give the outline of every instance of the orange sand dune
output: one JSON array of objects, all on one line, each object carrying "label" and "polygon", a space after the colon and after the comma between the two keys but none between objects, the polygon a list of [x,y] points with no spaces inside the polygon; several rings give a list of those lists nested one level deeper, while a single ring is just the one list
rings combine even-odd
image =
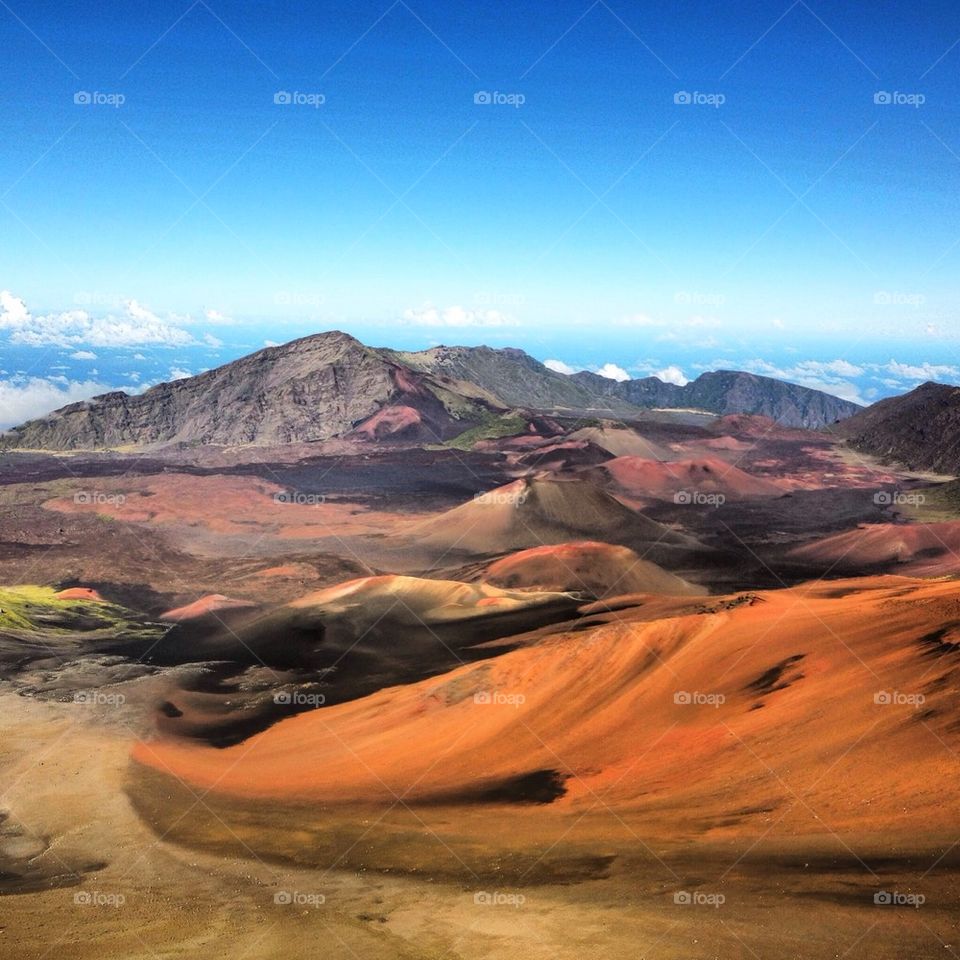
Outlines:
[{"label": "orange sand dune", "polygon": [[652,593],[674,595],[694,595],[707,593],[705,589],[690,583],[643,559],[627,547],[592,541],[581,541],[565,544],[536,547],[510,555],[492,563],[482,577],[486,582],[508,588],[572,591],[582,591],[599,598],[628,594]]},{"label": "orange sand dune", "polygon": [[546,476],[522,479],[480,495],[458,507],[410,526],[406,533],[433,547],[477,553],[497,554],[532,546],[566,542],[586,536],[618,543],[646,542],[656,544],[695,546],[697,542],[628,508],[588,480]]},{"label": "orange sand dune", "polygon": [[95,589],[83,587],[76,587],[63,590],[55,594],[56,598],[68,600],[73,599],[101,602],[106,602],[102,596]]},{"label": "orange sand dune", "polygon": [[552,604],[557,600],[558,591],[544,591],[537,593],[502,589],[482,583],[467,584],[457,581],[425,579],[398,575],[381,575],[356,579],[312,592],[290,603],[291,608],[324,608],[329,616],[352,612],[361,622],[377,623],[389,612],[393,620],[409,620],[425,625],[533,607],[539,603]]},{"label": "orange sand dune", "polygon": [[258,605],[250,601],[230,598],[221,594],[213,594],[201,598],[187,605],[167,611],[161,615],[160,619],[171,621],[183,621],[192,620],[217,611],[231,609],[256,607]]},{"label": "orange sand dune", "polygon": [[[596,824],[595,843],[626,824],[632,837],[715,838],[744,835],[829,837],[854,831],[883,835],[885,845],[954,833],[960,809],[960,654],[960,612],[956,584],[885,577],[808,585],[728,602],[709,600],[702,613],[646,622],[622,621],[553,636],[480,664],[467,664],[444,675],[287,719],[235,747],[219,750],[166,739],[138,745],[134,760],[218,796],[293,803],[393,806],[400,796],[407,807],[447,805],[437,829],[449,829],[450,805],[465,803],[464,811],[481,810],[488,796],[493,819],[480,826],[476,813],[465,813],[460,830],[484,829],[485,840],[546,830],[559,817]],[[507,808],[498,787],[539,774],[551,774],[563,793],[551,803]]]},{"label": "orange sand dune", "polygon": [[794,549],[789,555],[795,559],[816,564],[833,566],[839,570],[850,568],[864,569],[874,565],[901,564],[913,575],[940,575],[960,572],[960,520],[935,523],[899,524],[886,523],[861,525],[857,529],[825,538]]},{"label": "orange sand dune", "polygon": [[678,493],[695,491],[706,494],[720,494],[729,499],[778,496],[785,492],[776,482],[753,476],[717,458],[708,458],[696,460],[681,460],[668,463],[634,457],[621,457],[602,465],[599,469],[606,472],[626,494],[636,497],[653,497],[661,499],[673,499]]}]

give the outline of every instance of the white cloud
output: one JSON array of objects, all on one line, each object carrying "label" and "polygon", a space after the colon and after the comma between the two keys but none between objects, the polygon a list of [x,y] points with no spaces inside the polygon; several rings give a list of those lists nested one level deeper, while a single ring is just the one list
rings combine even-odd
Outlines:
[{"label": "white cloud", "polygon": [[280,345],[280,342],[268,339],[263,342],[264,347],[275,347]]},{"label": "white cloud", "polygon": [[193,336],[179,325],[183,318],[177,317],[161,318],[134,300],[125,301],[123,316],[94,317],[82,310],[35,316],[30,313],[24,301],[7,291],[0,291],[0,331],[8,331],[10,342],[30,346],[55,345],[65,347],[84,345],[99,347],[119,347],[140,344],[155,344],[165,346],[181,346],[194,345],[196,341]]},{"label": "white cloud", "polygon": [[212,348],[219,348],[223,346],[224,342],[218,338],[209,333],[205,333],[203,338],[205,343]]},{"label": "white cloud", "polygon": [[620,382],[626,381],[631,379],[629,374],[622,368],[612,363],[606,363],[595,371],[599,375]]},{"label": "white cloud", "polygon": [[93,381],[67,381],[63,386],[44,378],[31,377],[0,381],[0,429],[6,429],[43,415],[62,406],[108,392],[111,388],[101,383]]},{"label": "white cloud", "polygon": [[690,381],[679,366],[671,365],[653,373],[655,377],[666,383],[674,384],[682,387],[689,383]]},{"label": "white cloud", "polygon": [[97,360],[97,355],[91,351],[83,350],[74,352],[69,357],[74,360]]},{"label": "white cloud", "polygon": [[544,361],[544,366],[555,372],[566,375],[571,375],[577,372],[577,369],[559,360],[553,359],[548,359]]},{"label": "white cloud", "polygon": [[169,381],[173,381],[186,379],[191,377],[194,375],[188,370],[178,367],[174,367],[170,369],[168,377]]},{"label": "white cloud", "polygon": [[213,324],[222,325],[232,324],[234,321],[229,317],[217,310],[213,309],[205,309],[204,314],[207,321]]},{"label": "white cloud", "polygon": [[936,380],[943,377],[955,377],[960,376],[960,371],[957,367],[943,364],[933,364],[926,362],[920,365],[905,364],[891,359],[891,361],[879,368],[905,380],[918,381]]},{"label": "white cloud", "polygon": [[477,311],[458,306],[452,306],[441,310],[428,304],[419,309],[409,308],[403,312],[403,320],[407,323],[419,326],[460,327],[494,327],[517,326],[517,321],[498,310],[483,310]]},{"label": "white cloud", "polygon": [[866,372],[864,368],[845,360],[823,361],[807,360],[799,361],[791,367],[781,367],[761,359],[757,359],[743,364],[743,369],[762,375],[790,382],[860,404],[866,403],[860,393],[860,387],[846,378],[862,376]]}]

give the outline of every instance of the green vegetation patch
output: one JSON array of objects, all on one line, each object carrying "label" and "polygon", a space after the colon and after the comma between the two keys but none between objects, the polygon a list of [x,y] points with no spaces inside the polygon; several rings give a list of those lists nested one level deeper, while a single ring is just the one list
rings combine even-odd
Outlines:
[{"label": "green vegetation patch", "polygon": [[0,633],[9,636],[33,636],[40,634],[51,637],[94,632],[104,638],[113,637],[131,640],[160,636],[167,629],[162,625],[146,622],[135,613],[115,604],[91,600],[58,598],[53,588],[33,585],[0,587]]},{"label": "green vegetation patch", "polygon": [[466,451],[472,449],[475,443],[481,440],[495,439],[520,434],[526,427],[526,421],[521,417],[514,415],[499,416],[491,415],[486,418],[479,424],[469,429],[447,442],[446,446],[452,448]]}]

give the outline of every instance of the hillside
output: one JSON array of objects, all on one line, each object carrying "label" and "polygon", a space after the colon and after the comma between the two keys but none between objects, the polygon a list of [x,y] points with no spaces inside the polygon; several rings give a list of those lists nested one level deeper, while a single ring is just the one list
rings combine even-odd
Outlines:
[{"label": "hillside", "polygon": [[480,347],[439,347],[415,353],[372,348],[336,330],[265,349],[196,376],[155,386],[138,395],[114,392],[68,406],[9,431],[3,438],[3,446],[36,449],[71,450],[164,444],[203,445],[272,445],[347,437],[361,441],[400,439],[409,442],[449,441],[479,426],[478,439],[498,415],[517,408],[589,416],[600,414],[626,419],[639,416],[643,407],[696,408],[720,414],[762,414],[789,426],[820,428],[859,410],[855,405],[814,390],[750,374],[723,371],[703,375],[683,388],[651,378],[619,383],[587,372],[570,376],[555,373],[521,350]]},{"label": "hillside", "polygon": [[889,460],[897,461],[914,470],[931,470],[947,474],[960,474],[960,388],[928,381],[907,394],[882,400],[852,417],[838,429],[855,449]]}]

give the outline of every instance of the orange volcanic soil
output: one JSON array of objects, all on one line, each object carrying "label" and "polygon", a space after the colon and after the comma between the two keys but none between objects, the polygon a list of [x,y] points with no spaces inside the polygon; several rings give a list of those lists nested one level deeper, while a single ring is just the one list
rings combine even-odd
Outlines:
[{"label": "orange volcanic soil", "polygon": [[602,465],[601,470],[606,471],[619,487],[630,496],[672,499],[677,493],[696,491],[706,494],[721,494],[729,500],[781,495],[784,491],[776,482],[753,476],[717,458],[663,462],[635,457],[619,457]]},{"label": "orange volcanic soil", "polygon": [[76,587],[63,590],[55,594],[57,599],[72,600],[84,600],[100,602],[106,602],[102,596],[95,589],[84,587]]},{"label": "orange volcanic soil", "polygon": [[254,478],[224,475],[202,476],[169,473],[162,475],[121,480],[105,479],[98,481],[98,491],[102,496],[76,502],[72,495],[49,500],[42,506],[63,513],[87,513],[104,514],[122,521],[206,529],[215,534],[251,536],[251,517],[255,517],[257,535],[294,539],[379,533],[407,516],[385,512],[377,512],[356,504],[318,498],[306,500],[278,485]]},{"label": "orange volcanic soil", "polygon": [[935,523],[898,524],[888,523],[862,525],[855,529],[800,546],[790,552],[789,557],[802,561],[842,569],[857,568],[862,569],[877,565],[902,564],[914,575],[943,575],[960,571],[960,520]]},{"label": "orange volcanic soil", "polygon": [[479,495],[463,505],[412,525],[405,531],[431,547],[479,553],[495,554],[537,545],[566,542],[590,535],[609,541],[694,546],[697,542],[629,508],[589,481],[546,476],[532,479],[522,479]]},{"label": "orange volcanic soil", "polygon": [[540,546],[513,554],[491,563],[482,577],[486,581],[499,587],[583,592],[599,598],[628,594],[651,593],[673,595],[693,595],[706,593],[706,589],[690,583],[641,558],[630,548],[593,541],[580,541],[566,544]]},{"label": "orange volcanic soil", "polygon": [[160,616],[161,620],[176,621],[184,621],[196,619],[217,611],[230,609],[254,607],[258,605],[250,601],[230,598],[221,594],[213,594],[201,598],[187,605],[167,611]]},{"label": "orange volcanic soil", "polygon": [[[705,600],[704,612],[645,622],[622,619],[574,632],[557,634],[482,663],[464,665],[444,675],[288,718],[237,746],[219,750],[163,738],[136,746],[134,761],[221,798],[326,806],[349,810],[402,803],[428,817],[431,803],[477,811],[503,785],[548,771],[562,784],[562,795],[547,804],[503,806],[508,800],[488,801],[494,818],[477,827],[476,814],[463,814],[494,845],[499,834],[547,830],[556,817],[585,818],[580,834],[599,842],[626,823],[632,837],[715,838],[745,835],[829,837],[852,832],[881,836],[886,845],[955,833],[960,806],[960,707],[960,607],[957,584],[886,577],[806,585],[733,601]],[[345,599],[366,587],[340,587]]]},{"label": "orange volcanic soil", "polygon": [[557,590],[534,593],[512,591],[481,583],[471,584],[445,580],[432,580],[400,575],[380,575],[360,578],[315,591],[288,604],[293,609],[322,607],[330,614],[352,613],[363,622],[377,622],[389,613],[397,620],[412,620],[424,626],[445,621],[455,621],[553,602],[557,597]]}]

